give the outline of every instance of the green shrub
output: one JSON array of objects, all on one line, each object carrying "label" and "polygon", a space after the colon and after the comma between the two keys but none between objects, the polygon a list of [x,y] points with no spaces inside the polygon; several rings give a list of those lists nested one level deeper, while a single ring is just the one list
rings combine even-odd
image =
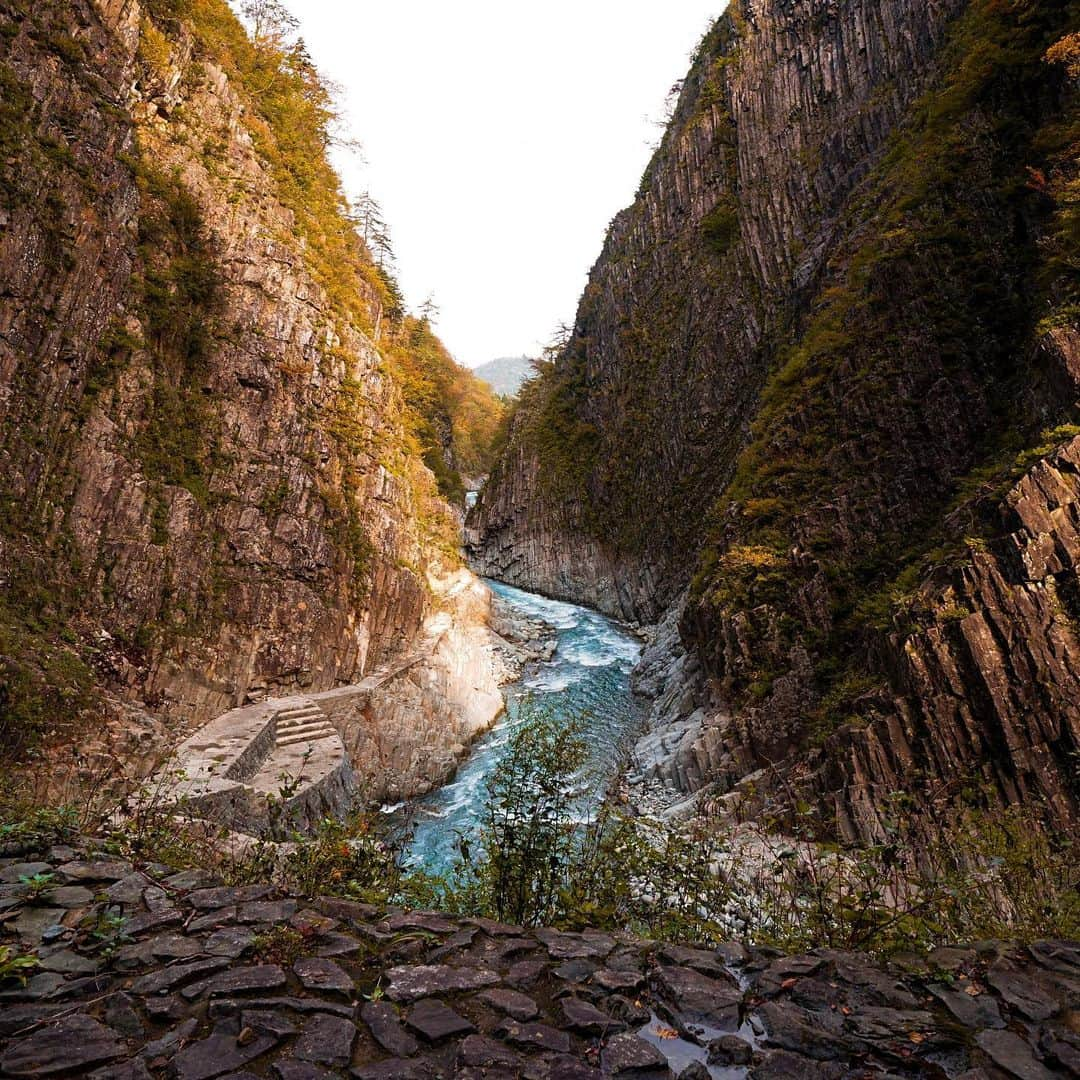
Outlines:
[{"label": "green shrub", "polygon": [[703,238],[708,248],[714,255],[721,257],[729,251],[739,235],[739,218],[737,202],[733,196],[727,195],[703,218],[701,227]]}]

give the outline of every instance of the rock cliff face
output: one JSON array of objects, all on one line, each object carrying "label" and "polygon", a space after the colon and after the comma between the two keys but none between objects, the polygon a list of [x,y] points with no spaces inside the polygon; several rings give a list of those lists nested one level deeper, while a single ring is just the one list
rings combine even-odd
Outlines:
[{"label": "rock cliff face", "polygon": [[406,654],[436,609],[425,572],[447,560],[457,527],[406,433],[405,407],[374,343],[394,343],[386,285],[343,219],[344,204],[325,159],[327,114],[324,92],[301,50],[273,52],[247,39],[224,2],[101,0],[32,4],[9,0],[0,5],[0,518],[4,734],[16,745],[46,704],[74,711],[93,682],[166,718],[173,730],[263,696],[330,689]]},{"label": "rock cliff face", "polygon": [[610,613],[654,621],[686,583],[686,553],[700,546],[703,516],[729,479],[770,362],[767,338],[826,261],[845,200],[880,155],[889,133],[928,75],[945,24],[961,3],[903,4],[758,3],[747,7],[743,22],[723,17],[703,42],[664,140],[646,171],[636,203],[616,218],[584,294],[571,341],[545,381],[524,404],[506,462],[485,490],[474,518],[476,565],[515,584],[536,584],[560,597],[584,599]]},{"label": "rock cliff face", "polygon": [[659,697],[652,731],[640,748],[639,769],[686,793],[705,788],[744,813],[804,792],[820,808],[822,829],[864,839],[880,836],[886,795],[903,790],[923,814],[943,813],[961,797],[987,803],[1041,799],[1059,824],[1076,821],[1076,625],[1074,408],[1078,395],[1074,210],[1076,77],[1059,42],[1076,24],[1073,4],[889,3],[747,0],[733,4],[701,45],[673,118],[632,207],[617,217],[585,291],[571,340],[521,402],[507,450],[469,520],[471,555],[485,573],[662,626],[638,682]]}]

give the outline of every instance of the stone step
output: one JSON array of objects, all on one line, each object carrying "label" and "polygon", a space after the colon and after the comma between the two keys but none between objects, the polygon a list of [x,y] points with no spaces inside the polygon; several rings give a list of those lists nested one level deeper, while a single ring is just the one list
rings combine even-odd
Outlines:
[{"label": "stone step", "polygon": [[326,723],[327,719],[324,715],[318,714],[304,717],[300,717],[288,720],[277,722],[276,729],[279,732],[285,731],[316,724]]},{"label": "stone step", "polygon": [[283,710],[277,714],[276,718],[279,723],[293,720],[324,716],[322,711],[317,705],[310,705]]},{"label": "stone step", "polygon": [[321,727],[329,724],[328,719],[324,716],[319,716],[295,720],[277,724],[276,731],[278,735],[285,734],[289,734],[312,727]]},{"label": "stone step", "polygon": [[327,727],[326,729],[302,734],[291,735],[278,739],[276,745],[279,748],[306,743],[314,743],[330,737],[337,733],[332,727]]},{"label": "stone step", "polygon": [[334,725],[323,720],[318,724],[307,724],[299,725],[294,728],[289,728],[285,731],[278,730],[278,737],[275,741],[280,747],[282,739],[292,739],[299,735],[321,734],[325,731],[334,731]]}]

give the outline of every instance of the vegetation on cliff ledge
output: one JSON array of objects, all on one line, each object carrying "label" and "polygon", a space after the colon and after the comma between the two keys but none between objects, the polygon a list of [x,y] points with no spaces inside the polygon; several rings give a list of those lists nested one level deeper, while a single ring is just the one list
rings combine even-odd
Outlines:
[{"label": "vegetation on cliff ledge", "polygon": [[997,503],[1026,466],[1075,433],[1068,403],[1055,404],[1048,352],[1039,348],[1040,335],[1074,310],[1077,286],[1075,204],[1077,141],[1076,89],[1053,59],[1066,50],[1060,35],[1076,18],[1075,4],[977,0],[952,26],[938,83],[916,105],[849,220],[851,240],[833,256],[824,287],[789,345],[779,351],[733,480],[714,512],[713,534],[694,584],[700,634],[743,611],[745,656],[723,662],[729,693],[763,695],[797,640],[810,645],[818,659],[819,731],[858,718],[860,701],[874,707],[876,631],[914,628],[909,600],[934,566],[964,562],[972,536],[990,537],[1002,528]]}]

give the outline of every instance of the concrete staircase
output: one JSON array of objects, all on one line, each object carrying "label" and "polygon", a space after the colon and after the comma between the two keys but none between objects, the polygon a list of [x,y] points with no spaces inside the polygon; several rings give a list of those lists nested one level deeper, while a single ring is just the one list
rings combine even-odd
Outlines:
[{"label": "concrete staircase", "polygon": [[316,705],[312,704],[283,710],[276,715],[276,734],[275,745],[279,748],[301,744],[311,744],[336,735],[336,730],[327,718],[325,713]]},{"label": "concrete staircase", "polygon": [[273,798],[277,828],[310,833],[326,817],[343,818],[356,800],[356,779],[341,737],[316,698],[295,696],[239,707],[209,722],[180,744],[158,775],[163,800],[174,799],[185,815],[209,821],[250,836],[263,836],[271,824],[268,798]]}]

